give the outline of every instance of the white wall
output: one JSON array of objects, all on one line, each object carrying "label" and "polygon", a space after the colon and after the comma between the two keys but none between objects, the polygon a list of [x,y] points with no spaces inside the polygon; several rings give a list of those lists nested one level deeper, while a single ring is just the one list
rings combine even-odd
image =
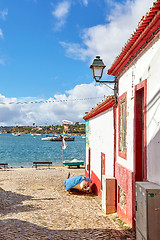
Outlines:
[{"label": "white wall", "polygon": [[[125,92],[127,92],[127,160],[120,158],[117,151],[117,161],[124,166],[133,171],[134,171],[134,86],[138,84],[141,81],[147,79],[147,179],[152,182],[160,184],[160,38],[159,40],[145,52],[138,60],[138,61],[131,66],[120,79],[119,84],[119,97]],[[118,115],[117,120],[118,122]],[[117,138],[118,140],[118,133]]]},{"label": "white wall", "polygon": [[[99,179],[101,179],[101,152],[105,154],[105,170],[106,170],[105,174],[108,175],[113,176],[113,172],[114,152],[114,133],[113,114],[113,108],[110,109],[89,120],[89,146],[91,150],[91,171],[92,171],[96,174]],[[86,160],[88,160],[88,146],[86,149]]]},{"label": "white wall", "polygon": [[150,65],[149,77],[148,85],[148,89],[147,96],[148,94],[147,108],[147,112],[148,116],[147,121],[147,143],[148,147],[147,151],[148,161],[148,180],[152,182],[154,182],[160,185],[160,40],[159,40],[156,53],[155,54],[151,60]]}]

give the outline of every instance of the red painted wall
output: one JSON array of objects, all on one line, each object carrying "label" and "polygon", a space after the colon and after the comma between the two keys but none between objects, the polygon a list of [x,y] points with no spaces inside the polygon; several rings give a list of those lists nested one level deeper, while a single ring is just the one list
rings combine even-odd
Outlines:
[{"label": "red painted wall", "polygon": [[92,192],[99,196],[101,198],[102,197],[101,186],[101,181],[100,180],[92,170],[91,172],[91,178],[92,182],[91,187]]},{"label": "red painted wall", "polygon": [[117,180],[117,189],[117,191],[119,186],[126,194],[126,210],[119,202],[119,195],[118,191],[117,192],[117,212],[120,218],[121,218],[129,225],[134,228],[135,226],[134,217],[135,219],[135,176],[134,172],[131,171],[126,168],[118,163],[116,163],[115,168],[115,176]]},{"label": "red painted wall", "polygon": [[93,171],[92,170],[89,177],[89,170],[88,172],[86,168],[85,170],[85,176],[91,179],[92,180],[91,189],[92,192],[97,195],[98,195],[101,199],[102,195],[101,189],[102,185],[101,181]]}]

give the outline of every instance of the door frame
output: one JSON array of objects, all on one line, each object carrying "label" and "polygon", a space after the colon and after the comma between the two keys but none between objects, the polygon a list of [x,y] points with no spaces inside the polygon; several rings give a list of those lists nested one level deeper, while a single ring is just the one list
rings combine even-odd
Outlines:
[{"label": "door frame", "polygon": [[105,175],[105,166],[106,168],[105,163],[105,154],[101,152],[101,190],[102,188],[102,175]]},{"label": "door frame", "polygon": [[88,152],[88,170],[87,168],[88,171],[88,175],[90,179],[91,175],[91,149],[89,147]]},{"label": "door frame", "polygon": [[142,180],[142,181],[146,181],[147,179],[147,79],[146,79],[135,86],[134,103],[134,163],[135,169],[134,167],[135,177],[135,181],[136,179],[136,175],[137,167],[136,151],[140,150],[135,148],[137,147],[137,144],[138,138],[136,130],[136,126],[137,114],[137,110],[136,105],[137,95],[138,91],[142,90],[144,94],[144,176]]}]

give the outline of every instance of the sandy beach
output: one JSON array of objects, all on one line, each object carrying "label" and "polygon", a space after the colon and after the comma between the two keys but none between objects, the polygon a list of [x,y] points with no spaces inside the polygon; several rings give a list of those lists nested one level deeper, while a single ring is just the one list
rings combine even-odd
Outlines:
[{"label": "sandy beach", "polygon": [[35,240],[40,239],[129,239],[135,239],[135,233],[117,217],[117,214],[105,215],[101,208],[101,200],[96,196],[92,194],[82,193],[74,193],[68,194],[64,186],[64,181],[67,177],[69,171],[76,175],[84,174],[84,168],[78,169],[69,169],[66,167],[54,167],[48,168],[40,167],[36,170],[35,168],[16,168],[4,170],[0,170],[0,239],[4,240],[19,239],[31,239]]}]

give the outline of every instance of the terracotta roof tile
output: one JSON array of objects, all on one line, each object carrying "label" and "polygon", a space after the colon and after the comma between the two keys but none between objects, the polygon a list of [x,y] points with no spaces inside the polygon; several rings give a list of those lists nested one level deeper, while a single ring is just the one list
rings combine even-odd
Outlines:
[{"label": "terracotta roof tile", "polygon": [[97,104],[97,105],[96,107],[91,109],[91,111],[86,114],[83,118],[86,120],[96,115],[102,111],[106,109],[108,108],[106,107],[110,108],[110,106],[114,105],[115,101],[115,99],[114,95],[110,95],[112,96],[107,96],[101,103]]},{"label": "terracotta roof tile", "polygon": [[[138,24],[137,28],[125,44],[122,49],[121,52],[116,58],[111,67],[108,71],[108,74],[111,75],[116,76],[124,67],[124,62],[126,65],[126,61],[130,59],[134,54],[133,53],[137,46],[138,46],[140,50],[139,41],[140,39],[143,47],[143,48],[146,46],[143,46],[144,42],[143,40],[145,40],[150,37],[153,32],[152,30],[156,31],[156,27],[158,28],[160,25],[160,0],[157,0],[153,2],[153,6],[150,9],[141,19]],[[160,29],[155,33],[157,34],[160,30]]]}]

